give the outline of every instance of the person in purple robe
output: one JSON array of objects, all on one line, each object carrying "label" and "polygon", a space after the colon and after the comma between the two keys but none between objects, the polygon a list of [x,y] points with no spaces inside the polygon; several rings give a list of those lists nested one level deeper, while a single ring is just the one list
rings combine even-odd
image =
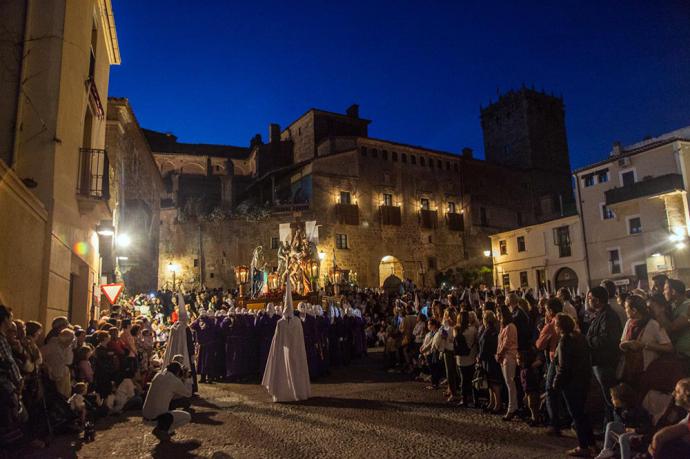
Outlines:
[{"label": "person in purple robe", "polygon": [[221,326],[225,318],[226,310],[217,311],[214,320],[214,340],[211,345],[212,359],[214,363],[212,367],[212,372],[211,377],[216,380],[223,380],[226,376],[226,372],[225,368],[226,364],[225,359],[225,338],[223,330]]},{"label": "person in purple robe", "polygon": [[316,316],[317,326],[317,346],[319,355],[320,369],[320,374],[325,375],[330,374],[330,358],[329,339],[330,319],[323,313],[323,309],[319,306],[317,306]]},{"label": "person in purple robe", "polygon": [[316,324],[316,319],[309,309],[311,307],[304,303],[299,303],[298,309],[303,320],[303,333],[310,379],[314,379],[320,376],[318,356],[316,341],[316,335],[317,331]]},{"label": "person in purple robe", "polygon": [[200,383],[206,383],[213,379],[216,373],[214,368],[215,364],[214,346],[217,336],[215,318],[209,315],[206,310],[200,308],[200,316],[194,321],[190,327],[194,333],[199,346],[197,360],[197,372],[200,376]]},{"label": "person in purple robe", "polygon": [[259,356],[259,374],[263,375],[270,350],[273,337],[275,333],[276,324],[279,319],[275,312],[275,307],[273,303],[267,303],[266,311],[259,314],[256,324],[256,332],[258,344]]}]

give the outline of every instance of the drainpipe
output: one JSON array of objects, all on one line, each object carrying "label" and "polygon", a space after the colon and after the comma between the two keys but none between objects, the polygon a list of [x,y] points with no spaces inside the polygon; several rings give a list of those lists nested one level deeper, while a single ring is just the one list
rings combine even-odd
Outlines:
[{"label": "drainpipe", "polygon": [[573,174],[576,183],[578,200],[578,212],[580,216],[581,228],[583,238],[583,242],[585,258],[585,264],[587,280],[587,287],[589,288],[591,285],[591,279],[589,262],[588,249],[585,220],[584,220],[583,203],[580,190],[580,183],[577,174]]},{"label": "drainpipe", "polygon": [[20,69],[17,87],[17,95],[15,115],[15,123],[13,135],[12,149],[10,152],[8,167],[12,168],[18,153],[22,113],[24,104],[22,103],[23,83],[26,74],[27,60],[25,53],[26,51],[26,45],[29,39],[29,30],[33,1],[31,0],[26,0],[24,34],[21,49],[21,56]]}]

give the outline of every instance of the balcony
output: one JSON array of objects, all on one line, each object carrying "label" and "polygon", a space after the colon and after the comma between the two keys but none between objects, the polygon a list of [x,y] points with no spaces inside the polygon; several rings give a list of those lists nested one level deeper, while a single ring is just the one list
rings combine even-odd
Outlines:
[{"label": "balcony", "polygon": [[464,231],[464,215],[459,213],[447,213],[446,217],[448,228],[452,231]]},{"label": "balcony", "polygon": [[110,175],[110,169],[108,157],[106,151],[102,149],[81,148],[80,152],[78,181],[76,193],[81,214],[88,214],[92,213],[100,219],[106,219],[112,217],[108,202],[110,198],[110,187],[109,183]]},{"label": "balcony", "polygon": [[401,208],[398,206],[385,205],[381,205],[379,208],[381,220],[382,225],[390,225],[401,226]]},{"label": "balcony", "polygon": [[644,197],[653,197],[685,189],[684,188],[683,180],[681,174],[667,174],[660,176],[651,178],[644,180],[625,186],[611,189],[605,192],[606,205],[609,206],[627,201]]},{"label": "balcony", "polygon": [[359,210],[357,204],[339,204],[341,203],[335,205],[336,221],[341,224],[352,225],[359,225]]},{"label": "balcony", "polygon": [[429,210],[422,209],[420,212],[420,223],[423,228],[432,229],[436,228],[438,219],[436,210]]}]

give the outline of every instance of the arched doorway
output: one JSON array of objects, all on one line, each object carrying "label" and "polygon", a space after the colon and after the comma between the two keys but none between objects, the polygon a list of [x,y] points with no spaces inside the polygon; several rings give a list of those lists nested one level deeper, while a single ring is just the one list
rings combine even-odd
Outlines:
[{"label": "arched doorway", "polygon": [[392,256],[388,255],[382,258],[379,265],[379,285],[383,286],[385,281],[388,277],[392,275],[396,277],[402,281],[404,273],[402,263],[396,258]]},{"label": "arched doorway", "polygon": [[555,288],[558,289],[564,287],[575,290],[578,288],[578,278],[576,273],[570,268],[565,267],[557,271],[555,278]]}]

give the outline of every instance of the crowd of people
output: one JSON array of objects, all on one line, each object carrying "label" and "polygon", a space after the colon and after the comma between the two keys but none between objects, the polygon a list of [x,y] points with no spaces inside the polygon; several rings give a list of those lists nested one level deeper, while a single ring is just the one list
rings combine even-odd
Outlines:
[{"label": "crowd of people", "polygon": [[[690,406],[690,347],[689,296],[683,282],[657,275],[650,290],[637,289],[623,294],[609,280],[583,294],[563,287],[553,294],[543,291],[505,291],[483,287],[468,289],[418,289],[409,281],[397,292],[357,288],[315,306],[301,301],[294,314],[301,318],[310,379],[326,376],[332,368],[367,354],[367,347],[382,346],[387,370],[423,381],[429,391],[442,391],[449,406],[486,411],[510,423],[520,419],[554,437],[572,427],[579,445],[567,454],[580,457],[632,457],[637,453],[661,457],[690,457],[690,437],[687,411]],[[31,444],[39,448],[53,433],[84,431],[84,439],[93,438],[95,421],[101,417],[141,408],[144,421],[155,424],[154,433],[164,437],[189,420],[189,400],[198,390],[198,383],[233,382],[259,382],[282,307],[270,303],[262,310],[245,310],[230,291],[205,290],[182,297],[166,292],[130,297],[84,328],[58,316],[46,331],[41,323],[14,318],[9,308],[0,305],[0,445]],[[167,349],[176,333],[186,335],[184,351]]]},{"label": "crowd of people", "polygon": [[[145,421],[155,421],[154,433],[165,437],[190,419],[178,407],[190,407],[189,399],[198,392],[198,383],[229,382],[259,382],[282,308],[269,303],[264,310],[249,310],[240,307],[231,292],[205,291],[178,297],[167,292],[150,295],[138,295],[121,301],[99,320],[93,320],[85,327],[70,323],[66,317],[55,317],[47,330],[38,322],[14,318],[10,309],[0,304],[0,446],[42,446],[56,433],[83,432],[85,441],[93,437],[96,420],[108,415],[141,409]],[[310,379],[316,379],[329,373],[331,367],[349,364],[351,360],[367,355],[365,324],[360,310],[343,301],[325,308],[300,301],[296,313],[302,323]]]},{"label": "crowd of people", "polygon": [[[458,290],[446,294],[411,292],[395,302],[393,317],[381,324],[374,340],[385,347],[389,371],[408,373],[427,383],[428,390],[443,390],[448,405],[466,408],[477,408],[500,416],[507,422],[522,419],[531,426],[544,428],[547,435],[560,436],[563,429],[573,427],[579,445],[566,453],[571,456],[607,458],[617,456],[630,459],[635,454],[657,457],[690,457],[690,426],[687,415],[690,404],[690,324],[689,320],[690,293],[682,282],[659,274],[649,290],[636,289],[630,292],[619,292],[613,281],[605,281],[582,296],[571,289],[561,288],[552,295],[544,291]],[[603,448],[597,447],[597,426],[603,441]]]}]

